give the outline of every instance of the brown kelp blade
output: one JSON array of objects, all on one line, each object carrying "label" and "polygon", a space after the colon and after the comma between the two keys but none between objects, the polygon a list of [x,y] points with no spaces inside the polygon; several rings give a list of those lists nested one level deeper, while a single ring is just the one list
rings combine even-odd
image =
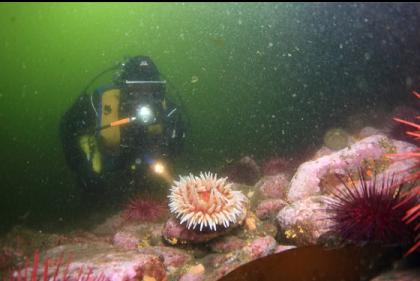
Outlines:
[{"label": "brown kelp blade", "polygon": [[340,248],[329,249],[318,246],[307,246],[293,249],[252,261],[239,267],[222,278],[218,281],[274,281],[278,280],[295,281],[305,281],[309,280],[318,281],[335,281],[339,280],[344,281],[368,280],[373,277],[386,268],[389,268],[391,263],[402,256],[402,252],[393,247],[365,246],[348,246]]}]

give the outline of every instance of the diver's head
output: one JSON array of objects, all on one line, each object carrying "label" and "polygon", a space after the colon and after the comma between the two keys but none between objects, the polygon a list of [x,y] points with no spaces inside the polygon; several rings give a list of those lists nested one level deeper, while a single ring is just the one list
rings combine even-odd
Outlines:
[{"label": "diver's head", "polygon": [[161,80],[160,74],[154,62],[148,56],[136,56],[130,58],[123,62],[114,82],[126,92],[131,95],[135,95],[135,98],[139,98],[139,95],[144,95],[156,99],[162,100],[165,90],[166,81]]},{"label": "diver's head", "polygon": [[115,82],[122,90],[124,98],[122,98],[123,108],[122,112],[126,112],[131,116],[136,116],[140,125],[150,125],[156,122],[158,113],[164,99],[166,81],[161,80],[160,74],[154,62],[148,56],[136,56],[128,59],[123,63],[116,79]]},{"label": "diver's head", "polygon": [[116,84],[121,85],[127,84],[127,82],[140,81],[160,81],[160,74],[155,64],[149,57],[145,56],[137,56],[129,58],[121,64],[121,68],[116,79]]},{"label": "diver's head", "polygon": [[119,71],[114,82],[119,86],[127,86],[135,84],[160,84],[161,80],[159,71],[154,63],[150,57],[144,56],[135,56],[127,59],[122,63]]}]

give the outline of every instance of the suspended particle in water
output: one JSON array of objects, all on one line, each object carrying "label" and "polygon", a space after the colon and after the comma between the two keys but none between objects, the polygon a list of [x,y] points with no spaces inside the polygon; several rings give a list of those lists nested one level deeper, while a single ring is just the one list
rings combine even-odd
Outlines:
[{"label": "suspended particle in water", "polygon": [[198,82],[199,80],[198,76],[194,75],[191,77],[191,83],[193,84]]}]

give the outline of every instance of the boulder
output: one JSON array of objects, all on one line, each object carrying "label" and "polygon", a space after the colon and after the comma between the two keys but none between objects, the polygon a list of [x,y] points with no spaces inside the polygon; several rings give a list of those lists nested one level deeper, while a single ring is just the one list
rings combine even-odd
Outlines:
[{"label": "boulder", "polygon": [[258,204],[258,205],[256,209],[256,216],[260,219],[267,219],[273,217],[275,217],[282,208],[288,205],[288,203],[281,199],[267,199],[262,201]]},{"label": "boulder", "polygon": [[252,260],[266,256],[273,253],[277,246],[277,243],[275,239],[271,236],[266,236],[262,237],[259,237],[252,241],[249,245],[244,248],[244,251],[251,259]]},{"label": "boulder", "polygon": [[328,231],[332,223],[327,219],[326,212],[326,196],[311,196],[305,199],[297,201],[281,209],[277,216],[277,221],[280,227],[283,237],[294,244],[299,246],[316,244],[319,237]]},{"label": "boulder", "polygon": [[360,166],[363,162],[367,163],[377,161],[382,163],[381,172],[385,172],[390,173],[395,172],[399,173],[415,165],[417,160],[415,159],[409,159],[402,161],[397,161],[393,162],[384,155],[388,153],[397,153],[413,151],[417,149],[416,146],[409,143],[395,140],[389,138],[384,135],[374,135],[357,142],[349,147],[328,155],[319,158],[315,160],[303,163],[298,169],[291,181],[287,197],[290,202],[294,202],[315,195],[321,195],[324,193],[321,186],[322,180],[329,175],[338,174],[346,174],[348,170],[355,169]]},{"label": "boulder", "polygon": [[261,179],[256,185],[256,186],[260,191],[262,197],[267,198],[273,198],[277,199],[279,198],[283,199],[286,198],[288,185],[289,185],[289,177],[285,174],[281,173],[273,176],[266,176]]},{"label": "boulder", "polygon": [[[84,243],[68,244],[53,248],[49,250],[41,256],[49,259],[48,276],[54,276],[54,273],[58,266],[58,272],[57,277],[60,279],[66,277],[70,280],[83,280],[89,276],[93,280],[97,279],[115,281],[126,281],[147,280],[166,281],[167,277],[164,265],[160,258],[154,255],[143,254],[139,253],[135,250],[126,250],[122,251],[105,243],[95,243]],[[39,281],[44,274],[43,260],[41,260],[38,267]],[[31,275],[32,265],[29,269]],[[81,279],[78,278],[81,273]]]}]

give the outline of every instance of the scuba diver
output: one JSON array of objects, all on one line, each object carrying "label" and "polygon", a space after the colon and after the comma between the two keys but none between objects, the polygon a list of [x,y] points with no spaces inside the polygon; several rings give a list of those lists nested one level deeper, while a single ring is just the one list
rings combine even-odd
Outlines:
[{"label": "scuba diver", "polygon": [[[60,134],[67,163],[76,174],[80,184],[86,192],[95,195],[109,182],[109,176],[118,175],[118,183],[127,176],[132,184],[144,180],[154,172],[169,180],[165,164],[168,159],[178,154],[181,149],[185,135],[184,126],[178,108],[165,97],[166,89],[166,84],[153,61],[148,56],[136,56],[130,58],[120,65],[113,83],[109,86],[97,89],[90,95],[87,90],[95,80],[105,73],[118,68],[113,67],[104,71],[94,78],[86,87],[82,93],[62,118],[60,126]],[[125,174],[117,175],[122,170]]]}]

